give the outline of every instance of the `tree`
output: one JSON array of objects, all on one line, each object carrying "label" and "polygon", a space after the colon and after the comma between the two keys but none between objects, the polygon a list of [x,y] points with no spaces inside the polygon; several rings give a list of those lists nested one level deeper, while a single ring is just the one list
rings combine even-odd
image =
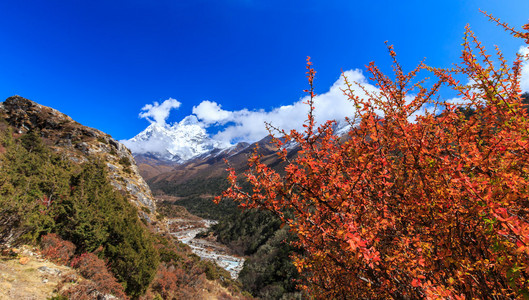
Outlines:
[{"label": "tree", "polygon": [[[297,245],[304,250],[304,255],[294,255],[294,263],[306,281],[304,288],[316,298],[370,299],[445,298],[494,298],[529,297],[529,126],[527,112],[523,106],[519,81],[523,57],[519,56],[510,67],[498,49],[496,62],[491,57],[467,26],[460,64],[451,70],[431,68],[422,63],[406,74],[398,62],[392,46],[387,46],[393,60],[394,80],[384,74],[372,62],[367,68],[378,89],[377,93],[364,90],[368,97],[361,98],[356,93],[351,82],[346,81],[348,88],[344,91],[358,111],[349,120],[352,126],[346,138],[339,137],[333,131],[334,122],[330,121],[317,127],[314,120],[314,99],[313,82],[315,73],[308,59],[307,74],[310,87],[307,103],[309,112],[304,131],[281,132],[282,138],[275,139],[280,157],[289,164],[280,174],[261,162],[257,151],[249,160],[250,170],[243,175],[253,188],[249,194],[243,190],[233,169],[229,169],[231,186],[217,199],[230,198],[239,201],[242,207],[257,207],[274,212],[298,237]],[[445,85],[458,92],[462,101],[458,104],[440,100],[440,88]],[[529,45],[529,23],[523,26],[523,33],[489,16],[495,22]],[[289,160],[283,144],[294,140],[301,148],[296,158]],[[429,85],[418,76],[425,71],[438,77],[436,82]],[[462,84],[454,78],[464,75],[470,84]]]},{"label": "tree", "polygon": [[109,182],[104,163],[100,161],[92,161],[82,166],[81,172],[72,178],[71,193],[70,198],[55,207],[54,213],[57,215],[56,230],[67,239],[74,242],[78,247],[78,251],[94,251],[102,247],[102,257],[108,259],[110,270],[114,275],[125,287],[125,291],[129,296],[137,297],[144,294],[155,275],[159,262],[159,258],[153,243],[153,238],[142,224],[138,217],[136,208],[120,193]]},{"label": "tree", "polygon": [[72,170],[72,165],[45,146],[39,136],[34,131],[23,135],[18,139],[13,138],[13,131],[8,128],[0,133],[1,138],[0,147],[5,147],[5,152],[0,155],[0,248],[9,244],[14,245],[21,243],[31,243],[36,241],[41,235],[49,232],[54,221],[49,212],[51,205],[69,191],[69,174]]}]

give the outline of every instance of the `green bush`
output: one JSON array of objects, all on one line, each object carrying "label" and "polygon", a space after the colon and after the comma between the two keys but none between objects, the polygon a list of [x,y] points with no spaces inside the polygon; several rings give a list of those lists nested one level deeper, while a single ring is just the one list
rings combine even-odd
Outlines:
[{"label": "green bush", "polygon": [[125,157],[120,158],[119,163],[124,166],[127,167],[131,166],[131,162],[129,158],[124,156]]}]

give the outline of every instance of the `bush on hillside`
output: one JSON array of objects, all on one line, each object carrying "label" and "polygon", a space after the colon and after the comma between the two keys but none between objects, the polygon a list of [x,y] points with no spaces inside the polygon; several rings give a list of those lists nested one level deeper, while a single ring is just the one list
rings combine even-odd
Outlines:
[{"label": "bush on hillside", "polygon": [[103,295],[110,294],[121,299],[128,299],[124,291],[123,286],[119,284],[115,277],[110,273],[104,261],[100,259],[94,253],[84,253],[72,260],[71,266],[77,269],[82,276],[88,280],[81,281],[63,293],[71,299],[99,299],[98,296]]},{"label": "bush on hillside", "polygon": [[41,245],[41,253],[47,258],[57,263],[65,265],[71,260],[75,253],[76,246],[72,243],[64,240],[60,238],[57,234],[52,233],[43,236],[40,243]]}]

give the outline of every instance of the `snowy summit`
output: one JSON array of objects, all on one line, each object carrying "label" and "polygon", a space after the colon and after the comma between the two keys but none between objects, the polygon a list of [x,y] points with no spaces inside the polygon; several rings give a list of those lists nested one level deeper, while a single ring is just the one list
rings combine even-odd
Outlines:
[{"label": "snowy summit", "polygon": [[211,151],[215,149],[223,149],[232,146],[227,143],[211,139],[204,128],[200,124],[196,116],[191,115],[186,117],[181,121],[171,125],[157,122],[151,123],[147,128],[131,139],[120,141],[124,144],[135,154],[152,155],[158,159],[183,163],[195,157]]}]

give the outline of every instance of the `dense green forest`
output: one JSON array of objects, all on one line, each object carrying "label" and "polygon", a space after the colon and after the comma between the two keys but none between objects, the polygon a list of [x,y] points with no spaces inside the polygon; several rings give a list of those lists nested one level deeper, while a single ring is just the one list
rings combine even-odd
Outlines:
[{"label": "dense green forest", "polygon": [[219,220],[238,211],[237,204],[232,201],[223,201],[217,205],[212,201],[212,197],[228,187],[227,178],[217,177],[216,178],[198,179],[190,180],[181,184],[174,184],[167,181],[149,182],[149,185],[153,191],[160,191],[165,194],[177,197],[179,199],[175,204],[185,207],[191,213],[200,217],[208,219]]}]

